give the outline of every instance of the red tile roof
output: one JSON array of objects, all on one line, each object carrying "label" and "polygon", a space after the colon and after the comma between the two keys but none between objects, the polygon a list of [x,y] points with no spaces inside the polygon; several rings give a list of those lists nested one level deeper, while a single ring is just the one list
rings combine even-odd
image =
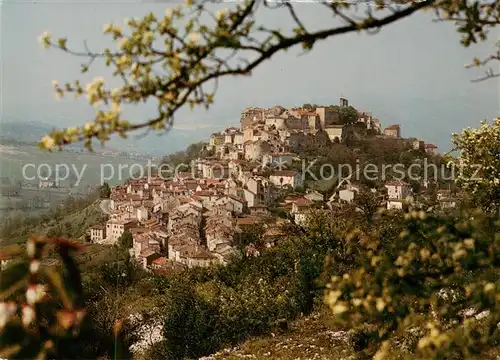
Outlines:
[{"label": "red tile roof", "polygon": [[196,192],[195,191],[194,195],[200,197],[208,197],[212,195],[212,192],[208,190],[204,190]]},{"label": "red tile roof", "polygon": [[256,217],[247,217],[243,218],[238,218],[236,221],[238,226],[239,225],[253,225],[258,223],[261,222],[261,219]]},{"label": "red tile roof", "polygon": [[305,206],[309,206],[313,204],[313,201],[305,198],[300,198],[296,200],[293,203],[297,206],[301,207]]},{"label": "red tile roof", "polygon": [[151,262],[156,265],[162,265],[167,263],[168,261],[168,259],[164,257],[160,257],[156,259]]}]

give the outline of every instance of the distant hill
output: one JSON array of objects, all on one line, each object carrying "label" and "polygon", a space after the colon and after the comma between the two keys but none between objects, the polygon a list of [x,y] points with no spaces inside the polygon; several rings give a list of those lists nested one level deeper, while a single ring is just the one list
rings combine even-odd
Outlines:
[{"label": "distant hill", "polygon": [[6,122],[0,122],[0,139],[5,140],[11,140],[23,142],[28,143],[36,143],[42,137],[48,133],[53,130],[53,126],[40,122],[14,121],[10,121]]},{"label": "distant hill", "polygon": [[210,135],[214,132],[223,130],[228,125],[224,124],[217,124],[215,122],[213,126],[197,129],[187,130],[174,128],[166,133],[156,133],[152,131],[147,136],[137,138],[142,132],[130,133],[128,139],[113,138],[108,144],[123,151],[133,151],[146,152],[150,154],[163,156],[177,152],[186,149],[190,144],[209,140]]},{"label": "distant hill", "polygon": [[[123,139],[117,136],[113,136],[109,142],[105,144],[105,149],[112,151],[139,152],[163,156],[183,150],[190,144],[202,141],[208,141],[211,133],[222,130],[225,126],[230,126],[223,123],[216,124],[214,121],[212,125],[202,128],[190,130],[174,128],[166,133],[160,134],[153,131],[145,137],[141,136],[141,131],[130,133],[128,139]],[[11,141],[33,144],[37,143],[42,137],[53,130],[55,126],[45,123],[37,121],[16,121],[11,120],[0,122],[0,142]],[[82,144],[75,144],[67,147],[81,148]],[[100,145],[96,142],[95,151],[101,151]],[[235,120],[236,125],[239,120]]]}]

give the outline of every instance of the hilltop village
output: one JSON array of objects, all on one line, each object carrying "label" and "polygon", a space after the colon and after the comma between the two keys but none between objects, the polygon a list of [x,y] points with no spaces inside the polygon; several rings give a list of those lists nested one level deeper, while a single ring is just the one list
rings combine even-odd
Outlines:
[{"label": "hilltop village", "polygon": [[[351,180],[337,185],[329,195],[307,187],[302,173],[291,165],[300,160],[301,154],[306,148],[361,141],[365,137],[404,143],[410,148],[433,156],[438,154],[436,146],[414,138],[401,138],[401,125],[392,124],[382,129],[380,121],[367,112],[360,112],[349,106],[348,100],[342,97],[338,106],[324,106],[308,105],[301,108],[286,109],[280,106],[267,109],[247,108],[242,113],[239,127],[232,127],[211,135],[209,141],[189,171],[177,172],[167,179],[160,175],[134,180],[111,189],[109,219],[104,223],[95,225],[88,230],[91,242],[111,245],[120,243],[125,235],[131,238],[130,253],[144,269],[160,273],[171,269],[210,265],[214,263],[226,264],[243,242],[244,234],[257,228],[263,229],[260,244],[246,243],[243,248],[244,256],[256,256],[267,247],[273,247],[283,235],[283,227],[288,223],[303,224],[310,209],[321,208],[339,212],[343,206],[354,201],[363,186]],[[411,185],[403,180],[388,180],[384,185],[385,191],[370,189],[387,209],[402,209],[404,200],[414,195]],[[448,190],[440,190],[437,195],[439,204],[443,207],[455,206]]]}]

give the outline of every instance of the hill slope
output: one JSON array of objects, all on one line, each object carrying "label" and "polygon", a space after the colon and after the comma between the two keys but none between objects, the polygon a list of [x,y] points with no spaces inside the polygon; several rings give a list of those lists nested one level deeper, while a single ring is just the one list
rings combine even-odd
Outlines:
[{"label": "hill slope", "polygon": [[200,360],[220,360],[225,359],[229,360],[245,358],[254,359],[264,359],[295,360],[300,359],[307,360],[311,359],[324,360],[346,360],[354,359],[354,352],[351,345],[349,333],[341,330],[335,332],[335,327],[328,323],[332,320],[327,309],[309,316],[303,317],[291,324],[288,329],[279,333],[273,333],[269,336],[256,338],[247,341],[231,349],[226,349],[208,357],[201,358]]}]

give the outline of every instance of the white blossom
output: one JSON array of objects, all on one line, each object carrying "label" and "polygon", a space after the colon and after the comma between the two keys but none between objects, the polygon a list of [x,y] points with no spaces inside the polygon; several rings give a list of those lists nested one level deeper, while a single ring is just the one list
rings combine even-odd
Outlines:
[{"label": "white blossom", "polygon": [[[30,258],[32,258],[35,256],[36,252],[36,246],[35,241],[31,240],[29,240],[27,244],[27,253]],[[49,140],[44,141],[44,139],[48,137],[49,136],[47,136],[42,139],[42,144],[47,143]],[[54,141],[51,137],[49,138],[53,141]]]},{"label": "white blossom", "polygon": [[196,44],[200,41],[201,35],[195,32],[191,32],[188,36],[188,42],[192,44]]},{"label": "white blossom", "polygon": [[[55,144],[55,140],[50,136],[46,135],[41,140],[41,144],[44,148],[49,149],[53,148]],[[30,254],[30,250],[28,247],[28,254]],[[34,253],[34,248],[33,250],[33,255]],[[34,242],[33,245],[34,247]],[[29,247],[29,244],[28,245]]]},{"label": "white blossom", "polygon": [[122,37],[119,41],[117,45],[119,49],[124,49],[128,43],[129,42],[129,38],[127,37]]},{"label": "white blossom", "polygon": [[22,309],[22,322],[25,327],[29,326],[35,319],[36,315],[35,311],[32,307],[28,305],[24,305]]},{"label": "white blossom", "polygon": [[167,8],[165,11],[165,17],[170,18],[168,19],[172,18],[172,17],[174,13],[174,9],[170,8]]},{"label": "white blossom", "polygon": [[108,33],[112,31],[113,29],[113,25],[111,24],[105,24],[103,30],[104,33]]},{"label": "white blossom", "polygon": [[225,8],[220,10],[216,13],[216,20],[218,21],[222,21],[224,19],[228,12],[228,10],[229,9]]},{"label": "white blossom", "polygon": [[30,285],[27,290],[26,295],[27,302],[29,305],[33,305],[38,302],[45,296],[46,292],[46,287],[43,285],[38,284],[36,285]]},{"label": "white blossom", "polygon": [[34,274],[38,272],[40,267],[40,261],[36,260],[32,260],[29,267],[30,273]]},{"label": "white blossom", "polygon": [[45,32],[41,34],[39,38],[39,42],[46,48],[50,47],[51,34],[49,32]]},{"label": "white blossom", "polygon": [[15,314],[17,307],[17,305],[13,302],[1,302],[0,305],[0,329],[3,329],[9,321],[11,317]]}]

